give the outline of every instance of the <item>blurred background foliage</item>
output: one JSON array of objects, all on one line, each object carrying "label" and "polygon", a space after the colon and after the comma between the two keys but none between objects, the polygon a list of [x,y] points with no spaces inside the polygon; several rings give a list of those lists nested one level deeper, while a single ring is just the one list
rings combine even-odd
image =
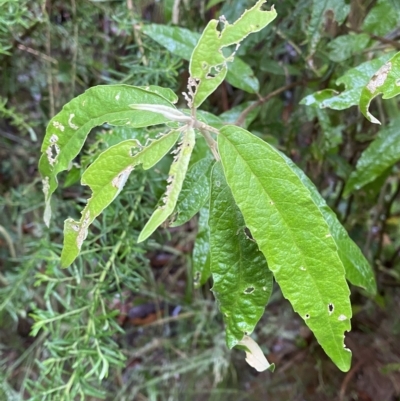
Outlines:
[{"label": "blurred background foliage", "polygon": [[[279,18],[262,31],[247,38],[238,51],[239,56],[251,66],[260,83],[259,95],[245,93],[224,82],[205,104],[205,109],[217,115],[258,100],[249,129],[290,156],[311,178],[374,266],[380,294],[373,300],[353,288],[354,328],[347,341],[354,354],[352,371],[340,373],[326,357],[277,289],[254,335],[277,368],[276,372],[258,374],[245,364],[243,352],[226,350],[222,321],[210,291],[211,283],[193,290],[191,250],[197,229],[197,218],[182,227],[160,230],[151,240],[139,245],[135,241],[163,190],[169,163],[163,161],[151,172],[138,171],[115,202],[96,221],[78,261],[65,271],[58,268],[64,218],[76,217],[88,195],[86,188],[78,186],[82,167],[93,161],[98,149],[104,149],[118,140],[146,135],[144,130],[123,130],[105,126],[93,132],[83,154],[62,179],[62,186],[54,202],[52,228],[45,228],[42,217],[44,203],[37,163],[47,122],[68,101],[93,85],[117,83],[166,86],[180,95],[186,86],[188,64],[143,33],[143,26],[150,23],[176,25],[200,33],[209,19],[224,15],[231,22],[255,2],[244,0],[42,0],[0,0],[0,400],[286,400],[399,400],[400,342],[400,232],[400,172],[397,164],[390,167],[373,182],[347,198],[343,197],[344,184],[363,150],[376,136],[380,128],[369,123],[355,107],[342,111],[308,107],[298,104],[307,94],[327,88],[343,91],[334,83],[351,67],[400,49],[400,3],[395,0],[275,0]],[[382,101],[378,98],[371,106],[385,126],[399,113],[397,98]],[[276,96],[265,97],[276,90]]]}]

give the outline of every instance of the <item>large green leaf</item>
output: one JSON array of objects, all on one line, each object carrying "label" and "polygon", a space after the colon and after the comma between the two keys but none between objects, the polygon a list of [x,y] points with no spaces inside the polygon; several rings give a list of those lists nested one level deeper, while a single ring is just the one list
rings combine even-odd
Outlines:
[{"label": "large green leaf", "polygon": [[[189,69],[191,77],[195,82],[196,89],[193,101],[194,107],[199,107],[208,96],[221,84],[225,77],[228,69],[227,62],[232,61],[236,50],[231,51],[231,54],[225,56],[223,51],[230,51],[229,46],[238,47],[241,41],[253,32],[258,32],[275,19],[277,14],[273,7],[268,11],[260,10],[266,0],[260,0],[250,9],[245,11],[241,17],[233,24],[229,24],[224,17],[219,20],[211,20],[204,30],[191,56]],[[222,30],[218,32],[217,27],[221,20],[224,25]]]},{"label": "large green leaf", "polygon": [[272,290],[272,275],[267,266],[266,260],[254,241],[247,236],[245,223],[242,215],[236,204],[229,187],[226,182],[221,163],[217,162],[214,166],[212,173],[209,224],[210,228],[211,270],[214,283],[212,290],[218,302],[226,324],[226,338],[228,347],[232,348],[247,334],[251,333],[264,311]]},{"label": "large green leaf", "polygon": [[378,58],[361,64],[355,68],[349,70],[341,77],[336,80],[336,85],[345,85],[345,90],[340,93],[332,89],[326,89],[307,96],[301,100],[300,104],[313,105],[323,108],[331,108],[337,110],[342,110],[359,104],[361,93],[364,87],[373,75],[391,56],[387,54]]},{"label": "large green leaf", "polygon": [[383,94],[382,99],[389,99],[400,94],[400,52],[398,52],[377,71],[362,90],[359,105],[361,111],[367,119],[373,123],[380,124],[380,121],[369,112],[369,107],[372,100],[373,99],[380,94]]},{"label": "large green leaf", "polygon": [[313,201],[320,211],[330,230],[332,237],[336,244],[339,256],[344,266],[347,280],[354,285],[364,288],[372,295],[376,295],[376,283],[373,271],[369,263],[362,253],[360,249],[349,236],[347,232],[338,219],[335,213],[331,210],[322,197],[315,186],[302,170],[293,163],[292,160],[281,153],[282,157],[308,190]]},{"label": "large green leaf", "polygon": [[324,350],[341,370],[346,371],[350,368],[351,353],[344,345],[344,333],[350,330],[350,320],[352,313],[349,297],[350,292],[345,277],[345,270],[337,251],[337,247],[328,225],[311,195],[309,190],[278,151],[270,145],[243,129],[233,126],[226,126],[221,129],[218,138],[218,146],[227,181],[246,223],[259,247],[267,259],[269,267],[280,286],[283,293],[313,332]]},{"label": "large green leaf", "polygon": [[175,209],[176,217],[175,221],[170,226],[178,226],[187,222],[196,214],[209,198],[210,186],[210,172],[213,162],[213,158],[208,157],[198,161],[191,166],[188,171],[180,193],[178,199],[177,204]]},{"label": "large green leaf", "polygon": [[194,246],[193,251],[193,265],[194,287],[197,288],[204,284],[209,278],[211,274],[210,267],[210,231],[208,222],[209,218],[209,205],[200,208],[198,225],[198,229]]},{"label": "large green leaf", "polygon": [[[189,61],[192,53],[201,35],[184,28],[173,26],[169,26],[157,24],[151,24],[143,26],[143,32],[171,52]],[[228,71],[225,79],[233,86],[250,93],[256,93],[259,89],[259,83],[250,66],[238,57],[235,57],[228,67]]]},{"label": "large green leaf", "polygon": [[162,199],[161,204],[154,212],[139,235],[138,242],[141,242],[145,240],[163,223],[164,223],[174,210],[186,175],[190,159],[195,143],[195,133],[193,129],[188,126],[184,132],[182,141],[176,151],[176,155],[169,171],[169,175],[167,180],[168,184],[165,194]]},{"label": "large green leaf", "polygon": [[379,0],[369,12],[364,20],[361,28],[363,32],[366,32],[380,36],[384,36],[399,27],[400,15],[400,3],[396,0]]},{"label": "large green leaf", "polygon": [[400,117],[394,120],[386,127],[380,130],[376,138],[362,154],[357,163],[355,171],[352,172],[346,184],[344,191],[344,195],[347,196],[355,190],[359,190],[367,184],[372,182],[381,175],[389,168],[400,160]]},{"label": "large green leaf", "polygon": [[329,51],[328,55],[331,60],[335,62],[339,63],[351,57],[352,55],[361,53],[367,46],[371,39],[369,35],[364,33],[359,34],[355,34],[341,35],[330,41],[327,47]]},{"label": "large green leaf", "polygon": [[43,179],[43,187],[46,202],[45,219],[46,224],[49,225],[51,215],[50,202],[51,196],[56,189],[58,184],[57,177],[58,173],[69,168],[71,162],[80,152],[88,134],[92,128],[107,123],[114,125],[121,125],[133,127],[143,127],[167,122],[168,118],[145,111],[133,110],[128,105],[136,103],[158,104],[175,108],[165,97],[166,91],[163,96],[156,93],[154,86],[148,89],[124,85],[113,85],[111,86],[99,86],[91,88],[65,105],[61,111],[49,123],[42,146],[42,155],[39,162],[39,169]]},{"label": "large green leaf", "polygon": [[180,131],[170,131],[169,133],[154,141],[148,146],[142,149],[137,140],[127,140],[120,143],[109,148],[101,154],[88,168],[82,176],[81,183],[90,187],[92,191],[92,195],[82,213],[82,217],[79,222],[72,219],[66,219],[64,227],[64,245],[61,257],[61,263],[63,267],[69,266],[79,254],[82,244],[87,235],[89,226],[93,221],[117,196],[123,188],[131,172],[137,165],[142,164],[143,169],[148,169],[152,167],[161,159],[165,156],[175,143],[180,135]]}]

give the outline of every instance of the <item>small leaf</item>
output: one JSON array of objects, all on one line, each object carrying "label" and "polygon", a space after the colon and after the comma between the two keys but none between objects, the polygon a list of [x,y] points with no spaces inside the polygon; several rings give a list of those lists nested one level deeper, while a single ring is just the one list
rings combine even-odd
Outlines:
[{"label": "small leaf", "polygon": [[378,0],[377,4],[374,5],[364,20],[361,29],[364,32],[366,32],[383,37],[388,34],[392,31],[398,28],[398,24],[400,19],[400,4],[396,1]]},{"label": "small leaf", "polygon": [[270,145],[243,129],[231,125],[221,128],[218,138],[218,147],[226,178],[246,223],[258,245],[268,261],[268,265],[280,287],[284,296],[290,301],[294,309],[306,322],[327,354],[341,370],[346,371],[350,368],[351,353],[344,345],[344,333],[350,330],[350,320],[352,313],[349,297],[350,292],[345,277],[344,267],[337,252],[337,248],[329,227],[307,189],[279,152]]},{"label": "small leaf", "polygon": [[198,229],[194,246],[193,253],[193,265],[194,287],[197,288],[204,284],[209,278],[211,274],[210,265],[210,233],[208,221],[209,219],[209,206],[207,205],[200,209],[198,225]]},{"label": "small leaf", "polygon": [[177,153],[170,168],[169,175],[167,180],[168,184],[165,195],[162,200],[162,204],[156,209],[143,229],[138,238],[138,242],[141,242],[147,239],[161,224],[165,222],[172,213],[176,205],[187,171],[192,151],[195,144],[195,133],[192,128],[188,127],[178,148]]},{"label": "small leaf", "polygon": [[64,245],[61,257],[61,263],[63,267],[69,266],[79,254],[82,244],[87,235],[89,226],[94,220],[117,196],[123,188],[131,172],[136,165],[142,164],[144,169],[148,169],[155,165],[172,147],[175,143],[180,135],[180,131],[171,131],[143,149],[139,146],[137,140],[127,140],[109,148],[100,155],[88,168],[84,173],[82,177],[81,183],[90,187],[92,191],[92,195],[82,213],[82,217],[79,222],[72,219],[66,219],[64,227]]},{"label": "small leaf", "polygon": [[[185,60],[189,61],[192,53],[201,35],[197,32],[193,32],[185,28],[155,24],[144,25],[143,29],[144,33],[149,36],[158,43],[163,46],[172,53],[181,57]],[[235,57],[232,63],[230,63],[226,77],[226,80],[233,86],[249,93],[256,93],[259,89],[259,83],[250,66],[238,57]]]},{"label": "small leaf", "polygon": [[210,158],[207,158],[200,160],[191,166],[188,171],[180,193],[178,199],[175,211],[177,215],[176,220],[170,225],[173,227],[179,226],[187,222],[196,214],[209,198],[210,186],[210,173],[212,165],[214,161]]},{"label": "small leaf", "polygon": [[342,110],[359,104],[361,93],[363,89],[377,69],[378,69],[391,57],[390,53],[373,60],[361,64],[355,68],[349,70],[341,77],[336,80],[336,85],[345,85],[345,90],[340,93],[332,89],[326,89],[307,96],[301,100],[300,104],[311,105],[317,106],[321,108],[329,108],[337,110]]},{"label": "small leaf", "polygon": [[211,271],[214,283],[212,290],[219,304],[226,326],[226,339],[228,347],[232,348],[242,339],[245,334],[250,334],[263,314],[272,290],[272,275],[267,266],[266,260],[254,241],[247,236],[245,223],[225,179],[221,163],[216,163],[212,171],[209,225],[210,229]]},{"label": "small leaf", "polygon": [[369,107],[372,100],[373,99],[380,94],[383,94],[382,99],[390,99],[400,94],[400,52],[398,52],[377,71],[362,90],[359,105],[361,111],[367,119],[373,123],[380,124],[380,121],[369,112]]},{"label": "small leaf", "polygon": [[112,125],[121,125],[133,127],[143,127],[165,123],[169,120],[161,115],[139,110],[132,110],[128,105],[136,103],[158,104],[175,108],[172,104],[163,97],[153,92],[142,88],[124,85],[111,85],[109,86],[99,86],[91,88],[65,105],[59,114],[53,117],[48,125],[41,149],[42,153],[39,163],[39,170],[43,179],[43,190],[45,194],[46,207],[45,212],[45,223],[49,225],[51,216],[50,201],[51,197],[58,185],[57,177],[58,173],[69,168],[70,163],[79,154],[88,134],[93,127],[108,123]]},{"label": "small leaf", "polygon": [[274,370],[275,366],[274,364],[270,364],[265,357],[261,349],[257,343],[249,336],[245,335],[242,340],[238,344],[238,346],[244,347],[246,354],[246,361],[248,364],[259,372],[262,372],[268,369],[272,371]]},{"label": "small leaf", "polygon": [[399,126],[400,122],[400,118],[396,118],[386,127],[380,130],[376,138],[362,154],[357,163],[355,171],[352,172],[346,184],[344,191],[344,195],[347,196],[355,190],[359,190],[367,184],[372,182],[381,175],[389,168],[400,160],[400,130]]},{"label": "small leaf", "polygon": [[330,41],[327,47],[329,51],[328,55],[331,60],[338,63],[344,61],[352,56],[356,54],[360,54],[368,45],[371,39],[369,35],[364,33],[359,34],[341,35]]},{"label": "small leaf", "polygon": [[211,20],[206,27],[192,54],[189,67],[191,78],[196,81],[196,90],[194,98],[194,107],[199,107],[208,96],[221,84],[225,77],[228,69],[227,62],[232,61],[236,50],[235,50],[228,56],[223,55],[223,50],[235,45],[237,49],[241,41],[253,32],[258,32],[275,19],[277,14],[273,7],[268,11],[260,10],[266,0],[260,0],[250,9],[245,11],[243,15],[233,24],[229,24],[225,19],[221,17],[221,21],[224,25],[222,30],[218,32],[217,27],[220,21],[216,20]]}]

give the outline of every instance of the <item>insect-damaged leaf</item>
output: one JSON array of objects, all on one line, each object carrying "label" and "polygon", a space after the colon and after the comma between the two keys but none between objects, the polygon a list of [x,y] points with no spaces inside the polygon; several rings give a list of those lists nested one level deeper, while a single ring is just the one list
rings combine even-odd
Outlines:
[{"label": "insect-damaged leaf", "polygon": [[[200,34],[181,27],[160,25],[161,24],[150,24],[143,27],[143,32],[171,52],[189,61],[192,53],[200,37]],[[235,57],[228,67],[228,71],[225,79],[233,86],[250,93],[256,93],[259,89],[259,83],[250,66],[238,57]]]},{"label": "insect-damaged leaf", "polygon": [[162,223],[164,223],[174,210],[186,175],[190,159],[195,143],[195,133],[192,128],[188,127],[184,133],[182,141],[176,151],[177,153],[169,171],[168,184],[162,203],[154,212],[139,235],[138,242],[141,242],[148,238]]},{"label": "insect-damaged leaf", "polygon": [[180,131],[171,131],[157,140],[156,140],[146,147],[141,149],[136,140],[127,140],[111,147],[102,153],[88,168],[84,173],[82,177],[81,183],[90,187],[92,191],[92,195],[82,213],[82,217],[79,222],[72,219],[66,219],[64,227],[64,245],[61,257],[61,263],[63,267],[69,266],[79,254],[82,244],[87,235],[89,226],[98,215],[113,201],[123,188],[131,172],[135,166],[141,164],[144,169],[148,169],[155,165],[170,150],[177,140],[180,134]]},{"label": "insect-damaged leaf", "polygon": [[249,336],[245,335],[242,340],[238,343],[238,347],[243,348],[246,353],[246,362],[255,369],[259,372],[264,371],[268,369],[274,372],[275,365],[268,362],[266,358],[258,344]]},{"label": "insect-damaged leaf", "polygon": [[166,100],[167,93],[162,90],[163,96],[154,92],[155,86],[148,89],[124,85],[112,85],[108,86],[99,86],[91,88],[65,105],[61,111],[49,123],[42,146],[42,154],[39,164],[39,169],[43,179],[43,187],[46,202],[45,223],[49,225],[51,215],[50,202],[51,195],[56,189],[58,184],[57,177],[58,173],[67,169],[72,161],[80,152],[88,134],[93,127],[108,123],[112,125],[121,125],[133,127],[144,127],[164,123],[170,120],[161,115],[141,110],[132,110],[129,105],[135,103],[158,104],[174,108],[173,104]]},{"label": "insect-damaged leaf", "polygon": [[221,163],[216,163],[212,171],[210,209],[209,224],[210,228],[211,270],[214,283],[212,290],[219,304],[226,326],[226,339],[228,347],[232,348],[242,339],[245,334],[250,334],[262,315],[271,293],[272,287],[272,275],[267,266],[265,258],[258,248],[256,243],[246,235],[243,217],[235,202],[230,189],[226,182]]},{"label": "insect-damaged leaf", "polygon": [[367,119],[373,123],[380,124],[380,121],[369,112],[369,107],[372,100],[374,98],[380,94],[383,94],[382,99],[389,99],[400,94],[400,52],[398,52],[377,71],[362,90],[359,105],[361,111]]},{"label": "insect-damaged leaf", "polygon": [[309,191],[279,152],[267,143],[243,129],[233,126],[224,126],[220,131],[218,138],[219,151],[228,184],[243,215],[246,224],[267,260],[270,268],[284,295],[314,333],[318,341],[333,361],[341,370],[346,371],[350,368],[351,353],[344,345],[344,333],[350,330],[351,307],[349,297],[350,292],[345,277],[345,271],[328,225],[314,201]]},{"label": "insect-damaged leaf", "polygon": [[[260,0],[250,9],[245,11],[243,15],[233,24],[229,24],[222,16],[220,20],[211,20],[206,27],[192,54],[190,62],[190,72],[191,78],[195,80],[197,84],[194,99],[194,107],[199,107],[208,96],[221,84],[225,77],[228,69],[227,62],[232,61],[236,50],[230,51],[229,46],[237,47],[243,39],[253,32],[258,32],[275,19],[277,14],[273,7],[268,11],[260,10],[266,0]],[[224,24],[222,30],[218,32],[217,27],[220,21]],[[224,51],[231,52],[231,54],[225,56]]]},{"label": "insect-damaged leaf", "polygon": [[385,55],[373,60],[365,62],[356,67],[349,70],[342,76],[336,80],[336,85],[345,85],[345,90],[340,93],[332,89],[325,89],[307,96],[301,100],[300,104],[317,106],[320,108],[329,108],[337,110],[342,110],[359,104],[361,93],[365,85],[367,84],[371,77],[391,56],[386,54]]},{"label": "insect-damaged leaf", "polygon": [[352,172],[346,184],[344,191],[344,195],[347,196],[355,190],[359,190],[367,184],[373,181],[384,173],[389,168],[400,160],[400,116],[390,123],[390,125],[380,130],[376,138],[362,154],[359,160],[357,161],[356,170]]}]

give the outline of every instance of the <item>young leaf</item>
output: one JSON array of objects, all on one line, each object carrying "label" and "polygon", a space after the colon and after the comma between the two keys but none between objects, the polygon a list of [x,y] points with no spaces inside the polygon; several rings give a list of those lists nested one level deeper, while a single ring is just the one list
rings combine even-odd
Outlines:
[{"label": "young leaf", "polygon": [[210,265],[210,233],[208,221],[209,219],[209,206],[207,205],[200,209],[198,225],[198,230],[194,246],[193,253],[193,265],[194,287],[197,288],[204,284],[207,281],[211,274]]},{"label": "young leaf", "polygon": [[344,195],[347,196],[355,190],[359,190],[367,184],[373,181],[384,173],[389,168],[400,160],[400,131],[399,126],[400,122],[400,118],[396,118],[386,127],[380,130],[376,138],[362,154],[357,163],[355,171],[352,172],[346,184],[344,191]]},{"label": "young leaf", "polygon": [[150,145],[144,148],[140,147],[137,140],[127,140],[109,148],[100,155],[88,168],[82,176],[81,183],[90,187],[92,191],[92,195],[82,213],[82,217],[79,222],[72,219],[66,219],[64,226],[64,245],[61,257],[61,263],[63,267],[69,266],[79,254],[82,244],[87,235],[89,226],[98,215],[113,201],[123,188],[131,172],[135,166],[142,164],[143,169],[148,169],[152,167],[161,159],[166,155],[178,139],[180,132],[174,130],[151,143]]},{"label": "young leaf", "polygon": [[200,160],[191,166],[188,171],[179,196],[175,210],[177,216],[175,220],[171,225],[173,227],[181,225],[187,222],[196,214],[209,198],[210,186],[210,171],[213,163],[213,159],[209,158]]},{"label": "young leaf", "polygon": [[176,205],[187,171],[192,151],[195,144],[195,133],[192,128],[188,127],[183,135],[182,141],[179,145],[175,158],[170,168],[166,192],[162,200],[162,204],[156,209],[143,229],[138,238],[138,242],[141,242],[147,239],[172,213]]},{"label": "young leaf", "polygon": [[236,204],[229,187],[226,182],[221,163],[216,163],[212,171],[209,226],[210,230],[211,265],[211,271],[214,283],[212,290],[219,304],[226,326],[226,341],[229,348],[233,347],[242,339],[245,334],[250,334],[263,314],[272,290],[272,275],[268,268],[264,256],[258,249],[257,245],[245,232],[246,226],[241,213]]},{"label": "young leaf", "polygon": [[230,25],[222,16],[220,20],[225,25],[220,32],[217,29],[219,22],[218,20],[211,20],[206,27],[192,54],[189,68],[191,77],[196,81],[196,90],[193,103],[194,107],[199,107],[208,96],[221,84],[225,77],[227,72],[227,62],[232,61],[236,50],[232,52],[229,56],[224,56],[223,51],[227,47],[235,45],[237,49],[241,41],[253,32],[258,32],[276,18],[277,13],[272,6],[270,11],[262,11],[261,7],[267,1],[263,0],[259,0],[251,9],[245,11],[243,15],[234,23]]},{"label": "young leaf", "polygon": [[352,313],[349,297],[350,292],[345,277],[345,272],[329,227],[304,184],[292,170],[280,153],[267,143],[243,129],[233,126],[226,126],[221,129],[218,138],[218,147],[227,181],[246,223],[259,247],[267,259],[268,265],[285,296],[310,328],[325,351],[341,370],[346,371],[350,368],[351,353],[344,345],[344,333],[350,330],[350,320]]},{"label": "young leaf", "polygon": [[364,87],[368,82],[371,77],[391,56],[390,54],[385,54],[385,55],[373,60],[361,64],[355,68],[349,70],[341,77],[337,79],[336,84],[338,86],[343,84],[345,86],[345,90],[340,93],[332,89],[327,89],[319,91],[313,94],[309,95],[302,99],[300,103],[308,106],[313,105],[323,108],[329,108],[337,110],[342,110],[359,104],[361,93]]},{"label": "young leaf", "polygon": [[360,249],[349,236],[347,232],[338,219],[335,213],[331,210],[314,185],[301,169],[294,164],[291,159],[280,153],[281,156],[292,170],[299,178],[304,185],[308,190],[313,201],[320,211],[330,230],[332,237],[336,244],[338,254],[344,266],[346,274],[346,279],[354,285],[362,287],[372,295],[376,295],[376,283],[373,271],[369,263],[362,253]]},{"label": "young leaf", "polygon": [[[185,60],[189,61],[192,53],[200,37],[200,34],[181,27],[160,25],[161,24],[150,24],[144,26],[143,29],[144,33],[171,52],[181,57]],[[259,83],[250,66],[238,57],[235,57],[228,69],[226,80],[233,86],[249,93],[256,93],[259,89]]]},{"label": "young leaf", "polygon": [[39,163],[39,170],[43,178],[43,190],[45,194],[46,207],[44,217],[45,223],[49,226],[51,214],[50,203],[51,196],[56,189],[58,184],[57,177],[58,173],[67,169],[72,161],[79,153],[85,141],[88,134],[93,127],[108,123],[114,125],[124,125],[132,127],[144,127],[164,123],[170,120],[160,115],[145,111],[133,110],[128,105],[136,103],[158,104],[175,108],[172,104],[163,97],[152,91],[137,87],[122,85],[114,85],[110,86],[99,86],[91,88],[65,105],[59,114],[53,117],[48,125],[41,149],[42,153]]},{"label": "young leaf", "polygon": [[383,94],[382,99],[389,99],[400,94],[400,52],[398,52],[377,71],[362,90],[359,104],[360,110],[368,120],[373,123],[380,124],[380,121],[369,112],[369,107],[372,100],[373,99],[380,94]]}]

